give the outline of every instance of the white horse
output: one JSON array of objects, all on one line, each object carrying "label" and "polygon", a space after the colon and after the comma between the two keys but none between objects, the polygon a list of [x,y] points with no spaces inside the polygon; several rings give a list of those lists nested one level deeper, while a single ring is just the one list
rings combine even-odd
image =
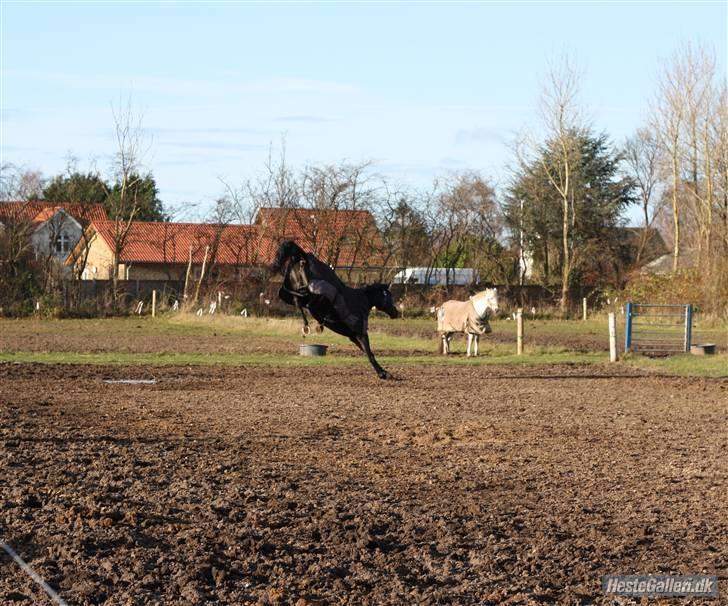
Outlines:
[{"label": "white horse", "polygon": [[471,356],[471,345],[475,344],[473,355],[477,356],[480,335],[490,333],[492,329],[488,321],[488,314],[498,312],[498,300],[497,289],[489,288],[470,297],[468,301],[461,301],[449,300],[437,309],[438,332],[441,339],[440,353],[448,354],[450,350],[450,339],[454,333],[465,333],[468,339],[467,346],[467,356]]}]

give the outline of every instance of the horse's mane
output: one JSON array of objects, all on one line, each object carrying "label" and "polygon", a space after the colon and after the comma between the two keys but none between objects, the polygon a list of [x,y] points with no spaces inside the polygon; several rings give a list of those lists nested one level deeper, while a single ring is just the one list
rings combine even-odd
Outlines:
[{"label": "horse's mane", "polygon": [[295,256],[302,257],[305,255],[305,251],[297,244],[291,240],[286,240],[281,243],[279,247],[274,261],[270,268],[273,273],[280,273],[287,259]]}]

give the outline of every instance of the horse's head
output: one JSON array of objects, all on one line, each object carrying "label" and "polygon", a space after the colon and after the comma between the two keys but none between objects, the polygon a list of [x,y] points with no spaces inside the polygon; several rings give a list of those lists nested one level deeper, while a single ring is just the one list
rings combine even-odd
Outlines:
[{"label": "horse's head", "polygon": [[398,318],[400,314],[394,303],[394,299],[391,292],[388,287],[382,284],[373,284],[365,288],[370,305],[387,314],[392,319]]},{"label": "horse's head", "polygon": [[304,257],[305,253],[295,242],[288,240],[281,243],[279,247],[274,261],[270,268],[271,272],[276,273],[283,273],[283,269],[288,259],[292,259],[296,261]]},{"label": "horse's head", "polygon": [[489,311],[495,314],[498,310],[498,296],[496,288],[488,288],[472,296],[471,298],[473,305],[479,317],[484,318],[487,316]]}]

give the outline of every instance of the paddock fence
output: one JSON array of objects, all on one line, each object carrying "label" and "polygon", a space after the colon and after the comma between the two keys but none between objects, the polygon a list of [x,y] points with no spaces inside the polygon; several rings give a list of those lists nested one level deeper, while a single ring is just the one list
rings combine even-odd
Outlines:
[{"label": "paddock fence", "polygon": [[693,306],[689,304],[644,304],[628,303],[625,307],[625,352],[630,352],[654,355],[666,355],[677,353],[689,352],[692,338],[693,318]]}]

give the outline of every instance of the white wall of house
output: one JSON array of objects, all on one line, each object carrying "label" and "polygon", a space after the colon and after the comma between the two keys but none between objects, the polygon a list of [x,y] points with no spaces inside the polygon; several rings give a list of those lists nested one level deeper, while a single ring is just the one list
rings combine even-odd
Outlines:
[{"label": "white wall of house", "polygon": [[37,258],[47,258],[49,255],[63,261],[82,235],[82,229],[80,224],[64,211],[60,209],[48,220],[37,228],[31,238]]}]

